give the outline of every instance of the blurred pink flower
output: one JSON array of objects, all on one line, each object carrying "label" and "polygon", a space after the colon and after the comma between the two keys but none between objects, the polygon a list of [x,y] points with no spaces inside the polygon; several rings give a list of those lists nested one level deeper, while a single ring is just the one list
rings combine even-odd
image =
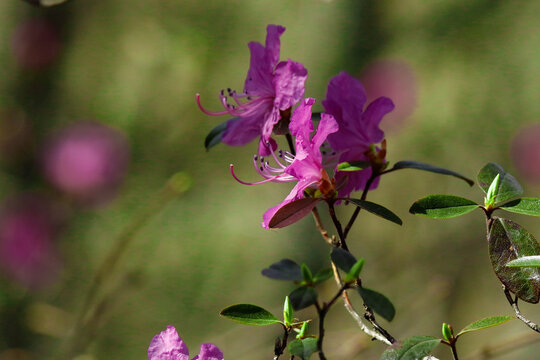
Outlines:
[{"label": "blurred pink flower", "polygon": [[50,285],[58,277],[61,267],[61,263],[54,243],[62,221],[62,215],[49,200],[37,195],[25,194],[6,200],[0,209],[0,268],[8,277],[26,287],[35,289]]},{"label": "blurred pink flower", "polygon": [[365,68],[360,78],[366,91],[368,103],[382,96],[391,98],[395,105],[394,111],[386,116],[381,123],[381,128],[387,131],[395,130],[402,126],[407,118],[413,113],[417,106],[417,86],[414,71],[408,63],[402,60],[380,60],[372,63]]},{"label": "blurred pink flower", "polygon": [[524,127],[516,134],[512,140],[510,149],[511,157],[517,170],[526,181],[533,183],[540,183],[540,123]]},{"label": "blurred pink flower", "polygon": [[94,203],[99,203],[110,198],[115,193],[125,176],[129,160],[129,147],[126,137],[119,131],[100,123],[87,121],[76,123],[65,128],[55,134],[46,142],[43,152],[43,165],[46,178],[56,187],[60,190],[83,202]]},{"label": "blurred pink flower", "polygon": [[[169,325],[166,330],[163,331],[154,337],[151,342],[148,349],[148,360],[189,360],[189,352],[187,347],[178,334],[175,328]],[[224,358],[220,349],[216,346],[212,344],[202,344],[199,355],[195,356],[192,360],[223,360]]]},{"label": "blurred pink flower", "polygon": [[11,51],[19,66],[26,69],[37,70],[49,66],[60,55],[61,43],[60,35],[54,24],[49,20],[42,18],[31,18],[20,23],[15,30],[12,36],[11,43]]},{"label": "blurred pink flower", "polygon": [[[328,144],[339,154],[339,162],[370,161],[371,159],[367,153],[373,149],[375,145],[381,142],[384,137],[384,133],[379,127],[382,118],[394,109],[393,101],[386,97],[379,97],[365,107],[367,100],[365,90],[360,82],[346,73],[342,72],[330,80],[326,96],[322,103],[327,113],[334,115],[340,130],[328,136]],[[347,197],[354,191],[363,189],[371,175],[372,171],[371,167],[359,171],[343,172],[337,172],[335,178],[337,183],[341,183],[343,178],[348,177],[345,185],[338,190],[339,197]],[[378,185],[378,179],[371,184],[370,189],[375,189]],[[386,154],[381,151],[377,151],[381,155]],[[379,160],[384,162],[384,158]]]},{"label": "blurred pink flower", "polygon": [[280,36],[285,31],[284,27],[276,25],[267,25],[266,47],[257,42],[249,42],[249,48],[252,55],[243,93],[239,94],[228,88],[228,94],[234,101],[234,105],[228,103],[227,97],[222,90],[220,98],[225,110],[221,112],[210,112],[204,109],[200,103],[199,94],[197,94],[197,102],[201,110],[208,115],[228,115],[235,116],[227,122],[227,126],[222,138],[223,143],[235,146],[245,145],[259,136],[260,140],[258,154],[265,156],[270,154],[270,146],[274,151],[277,145],[271,137],[274,127],[282,117],[281,111],[288,110],[304,97],[304,86],[307,76],[307,71],[302,64],[290,60],[279,62],[280,52]]}]

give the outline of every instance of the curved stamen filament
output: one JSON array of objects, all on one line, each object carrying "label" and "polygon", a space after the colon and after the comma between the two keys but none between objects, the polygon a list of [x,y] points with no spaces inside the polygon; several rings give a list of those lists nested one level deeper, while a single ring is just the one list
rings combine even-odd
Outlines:
[{"label": "curved stamen filament", "polygon": [[233,168],[234,167],[233,164],[230,164],[230,170],[232,175],[235,180],[242,184],[247,185],[256,185],[265,183],[273,181],[284,175],[283,173],[281,174],[276,175],[261,181],[251,183],[245,182],[239,179],[235,174]]},{"label": "curved stamen filament", "polygon": [[202,107],[200,100],[200,94],[197,93],[196,96],[196,101],[199,108],[202,112],[208,115],[212,116],[216,116],[229,114],[229,111],[215,112],[211,112]]}]

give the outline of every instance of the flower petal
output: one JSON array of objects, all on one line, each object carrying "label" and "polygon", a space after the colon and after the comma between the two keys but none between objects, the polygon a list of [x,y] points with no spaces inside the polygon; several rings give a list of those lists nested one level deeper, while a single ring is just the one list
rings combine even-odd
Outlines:
[{"label": "flower petal", "polygon": [[362,121],[357,125],[362,128],[359,129],[371,143],[378,143],[382,141],[384,137],[384,132],[378,127],[384,115],[390,112],[394,109],[394,104],[391,99],[384,97],[379,97],[368,105],[362,116]]},{"label": "flower petal", "polygon": [[299,137],[302,141],[309,140],[311,132],[313,131],[313,125],[311,117],[311,109],[316,99],[310,98],[305,98],[300,104],[294,111],[291,120],[289,127],[291,134],[297,138],[297,141]]},{"label": "flower petal", "polygon": [[235,146],[241,146],[247,144],[260,135],[261,124],[259,115],[254,115],[254,116],[243,118],[234,118],[227,121],[226,128],[222,137],[222,142],[228,145]]},{"label": "flower petal", "polygon": [[168,325],[166,330],[163,331],[154,337],[151,342],[148,349],[148,360],[189,360],[189,352],[187,347],[178,334],[176,330],[173,326]]},{"label": "flower petal", "polygon": [[307,76],[307,71],[303,65],[299,63],[288,60],[279,63],[275,70],[273,81],[272,80],[275,94],[274,106],[278,107],[281,110],[285,110],[292,107],[303,98],[305,89],[305,83]]},{"label": "flower petal", "polygon": [[199,355],[195,356],[192,360],[224,360],[224,358],[223,354],[220,349],[216,346],[212,344],[203,344],[202,343],[201,348]]}]

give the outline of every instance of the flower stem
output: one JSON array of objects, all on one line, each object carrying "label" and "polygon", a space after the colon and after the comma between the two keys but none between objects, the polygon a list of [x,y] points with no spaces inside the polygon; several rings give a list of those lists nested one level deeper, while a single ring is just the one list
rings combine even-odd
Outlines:
[{"label": "flower stem", "polygon": [[[355,211],[354,212],[346,226],[344,232],[344,236],[346,237],[351,229],[361,209],[360,207],[356,207]],[[372,173],[372,174],[366,183],[361,198],[361,200],[366,200],[367,196],[368,193],[372,183],[380,174],[378,174]]]}]

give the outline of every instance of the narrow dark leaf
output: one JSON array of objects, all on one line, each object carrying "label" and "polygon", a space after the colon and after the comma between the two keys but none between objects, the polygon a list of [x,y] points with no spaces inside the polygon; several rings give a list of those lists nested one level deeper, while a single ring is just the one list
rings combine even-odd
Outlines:
[{"label": "narrow dark leaf", "polygon": [[366,161],[358,161],[354,162],[343,162],[338,164],[336,168],[337,171],[356,171],[364,169],[370,166],[370,162]]},{"label": "narrow dark leaf", "polygon": [[302,339],[297,339],[290,342],[288,346],[288,349],[291,355],[297,356],[304,360],[309,359],[312,354],[317,351],[317,339],[312,337]]},{"label": "narrow dark leaf", "polygon": [[205,146],[206,150],[208,150],[221,142],[223,134],[225,131],[227,127],[227,122],[229,121],[225,121],[212,129],[205,139]]},{"label": "narrow dark leaf", "polygon": [[367,211],[383,218],[399,225],[402,225],[402,220],[394,213],[390,210],[383,206],[372,202],[358,199],[340,199],[343,200],[348,201],[363,209]]},{"label": "narrow dark leaf", "polygon": [[520,199],[513,200],[504,204],[499,207],[502,209],[511,212],[516,213],[533,216],[540,216],[540,198],[518,198]]},{"label": "narrow dark leaf", "polygon": [[457,337],[465,333],[484,329],[499,325],[504,323],[515,318],[512,316],[492,316],[494,317],[489,317],[472,323],[468,325],[459,332],[456,336]]},{"label": "narrow dark leaf", "polygon": [[261,271],[262,275],[276,280],[301,281],[302,279],[302,275],[300,267],[297,263],[292,260],[288,259],[282,259],[282,260],[271,265],[267,268]]},{"label": "narrow dark leaf", "polygon": [[255,305],[249,304],[236,304],[238,305],[233,305],[226,308],[221,311],[220,315],[237,322],[247,325],[255,325],[260,326],[269,325],[277,323],[281,323],[273,314],[263,308]]},{"label": "narrow dark leaf", "polygon": [[540,255],[535,255],[537,256],[527,256],[521,257],[511,261],[506,264],[507,267],[540,267]]},{"label": "narrow dark leaf", "polygon": [[387,297],[380,293],[376,291],[367,288],[359,287],[358,291],[364,302],[367,306],[371,308],[374,312],[378,314],[388,321],[392,321],[395,315],[395,309],[393,305]]},{"label": "narrow dark leaf", "polygon": [[467,182],[470,186],[474,185],[474,181],[456,172],[428,164],[420,162],[414,161],[400,161],[395,164],[391,170],[408,169],[406,168],[422,170],[426,171],[440,174],[453,176],[463,180]]},{"label": "narrow dark leaf", "polygon": [[498,278],[506,287],[510,291],[515,294],[524,301],[537,304],[540,300],[540,269],[528,267],[507,267],[508,262],[526,256],[534,256],[540,254],[540,246],[534,237],[522,227],[518,224],[510,220],[501,218],[494,218],[490,230],[488,240],[489,253],[492,266]]},{"label": "narrow dark leaf", "polygon": [[410,214],[416,214],[435,219],[444,218],[450,218],[460,216],[470,212],[479,207],[479,205],[472,201],[467,199],[451,195],[430,195],[417,201],[413,204],[409,210]]},{"label": "narrow dark leaf", "polygon": [[323,282],[327,280],[333,276],[333,270],[330,268],[326,268],[328,269],[323,269],[317,272],[313,279],[314,282],[317,283]]},{"label": "narrow dark leaf", "polygon": [[504,169],[499,165],[495,163],[489,163],[480,170],[477,177],[478,184],[483,191],[487,193],[491,184],[497,175],[498,174],[500,175],[499,186],[495,203],[496,204],[506,201],[519,196],[523,193],[523,188],[515,178],[510,174],[504,171]]},{"label": "narrow dark leaf", "polygon": [[316,206],[318,202],[322,200],[321,198],[303,198],[289,203],[282,207],[276,212],[272,218],[269,223],[269,228],[281,228],[292,224],[298,221],[310,213],[312,209]]},{"label": "narrow dark leaf", "polygon": [[317,301],[317,293],[313,287],[302,286],[292,291],[289,295],[290,300],[294,310],[300,310],[312,305]]},{"label": "narrow dark leaf", "polygon": [[404,340],[401,344],[394,344],[382,354],[381,360],[419,360],[430,354],[433,349],[441,342],[441,339],[429,336],[414,336]]},{"label": "narrow dark leaf", "polygon": [[331,253],[331,258],[333,263],[340,269],[347,273],[349,272],[352,267],[357,261],[355,257],[348,251],[341,248],[334,248]]}]

